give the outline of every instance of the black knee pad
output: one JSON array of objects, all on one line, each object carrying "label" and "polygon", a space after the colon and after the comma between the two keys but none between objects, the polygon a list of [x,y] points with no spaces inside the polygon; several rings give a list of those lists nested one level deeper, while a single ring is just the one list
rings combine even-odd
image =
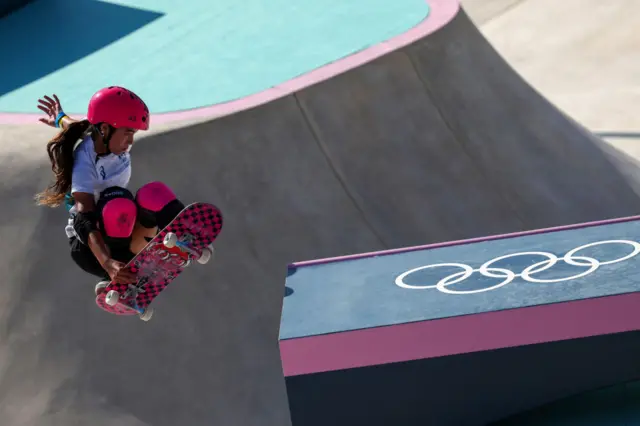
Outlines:
[{"label": "black knee pad", "polygon": [[146,209],[138,205],[138,221],[143,227],[148,228],[158,227],[160,229],[164,228],[176,217],[178,213],[184,209],[184,205],[179,199],[174,199],[164,206],[160,211],[156,212]]},{"label": "black knee pad", "polygon": [[114,199],[121,198],[127,199],[135,202],[135,198],[131,192],[127,189],[122,187],[117,186],[113,186],[107,188],[100,192],[96,206],[99,213],[101,212],[107,202]]},{"label": "black knee pad", "polygon": [[167,226],[174,217],[184,208],[184,204],[180,202],[171,188],[161,181],[153,181],[142,186],[136,193],[136,202],[138,205],[138,222],[145,228],[152,228],[157,227],[161,229]]},{"label": "black knee pad", "polygon": [[164,229],[184,208],[185,206],[180,200],[176,199],[167,204],[161,211],[156,214],[156,218],[159,229]]}]

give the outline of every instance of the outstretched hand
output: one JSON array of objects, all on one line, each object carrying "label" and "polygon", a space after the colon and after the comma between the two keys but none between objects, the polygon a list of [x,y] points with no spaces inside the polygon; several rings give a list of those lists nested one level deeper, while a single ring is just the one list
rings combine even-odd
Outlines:
[{"label": "outstretched hand", "polygon": [[135,282],[137,278],[135,273],[131,272],[124,263],[117,261],[113,259],[108,259],[103,266],[103,267],[107,272],[112,281],[116,283],[125,284]]},{"label": "outstretched hand", "polygon": [[53,94],[53,99],[50,97],[45,95],[43,100],[42,98],[38,100],[39,105],[37,107],[44,112],[48,116],[39,119],[39,121],[51,127],[56,127],[56,119],[58,115],[62,110],[62,107],[57,95]]}]

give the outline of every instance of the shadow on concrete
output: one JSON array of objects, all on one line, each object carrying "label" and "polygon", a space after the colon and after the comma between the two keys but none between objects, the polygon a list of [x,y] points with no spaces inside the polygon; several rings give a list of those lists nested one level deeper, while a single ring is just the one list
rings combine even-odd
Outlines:
[{"label": "shadow on concrete", "polygon": [[0,55],[3,59],[2,79],[0,79],[0,96],[10,92],[71,64],[149,24],[164,15],[161,13],[138,9],[95,0],[37,0],[0,20],[0,39],[6,42],[0,44]]},{"label": "shadow on concrete", "polygon": [[604,426],[631,425],[640,424],[640,380],[616,385],[583,393],[547,404],[537,408],[491,424],[491,426],[558,426],[583,425]]},{"label": "shadow on concrete", "polygon": [[0,0],[0,19],[14,12],[28,4],[34,0]]}]

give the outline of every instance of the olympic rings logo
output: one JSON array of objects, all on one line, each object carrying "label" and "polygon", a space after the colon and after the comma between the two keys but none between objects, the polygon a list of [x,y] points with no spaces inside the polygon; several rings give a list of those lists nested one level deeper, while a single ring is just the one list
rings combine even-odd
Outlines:
[{"label": "olympic rings logo", "polygon": [[[610,240],[586,244],[573,249],[560,258],[551,253],[534,251],[509,254],[495,258],[486,262],[476,270],[468,265],[461,263],[442,263],[423,266],[406,271],[395,278],[395,284],[401,288],[412,289],[436,289],[442,293],[455,294],[468,294],[479,293],[494,290],[509,284],[518,276],[528,282],[541,283],[555,283],[583,277],[596,271],[600,266],[612,264],[627,260],[640,253],[640,243],[627,240]],[[607,261],[600,261],[591,257],[583,256],[576,256],[577,252],[587,248],[606,244],[625,244],[633,247],[633,251],[629,254],[620,258]],[[403,281],[406,277],[420,270],[431,269],[439,267],[455,267],[462,268],[461,272],[454,273],[440,280],[434,285],[409,285]],[[489,287],[472,290],[454,290],[448,287],[470,277],[474,272],[478,272],[483,276],[493,278],[500,278],[504,281]],[[547,259],[528,266],[519,274],[507,269],[490,266],[501,260],[519,256],[541,256]],[[583,271],[571,276],[553,279],[542,279],[532,276],[549,269],[557,264],[560,259],[569,265],[588,268]]]}]

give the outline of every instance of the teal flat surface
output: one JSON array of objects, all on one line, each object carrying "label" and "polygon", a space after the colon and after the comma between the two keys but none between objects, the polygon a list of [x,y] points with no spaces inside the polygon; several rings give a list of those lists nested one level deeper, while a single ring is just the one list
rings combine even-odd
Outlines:
[{"label": "teal flat surface", "polygon": [[[279,339],[288,339],[484,313],[636,292],[640,292],[640,220],[479,242],[306,266],[290,270],[286,280],[287,296],[284,300]],[[440,281],[446,283],[446,292],[434,287]],[[402,282],[415,288],[397,286],[397,278],[402,276]],[[487,267],[487,273],[482,273],[482,264]],[[570,263],[564,260],[568,253]]]},{"label": "teal flat surface", "polygon": [[58,93],[67,112],[85,113],[88,99],[100,87],[117,84],[129,87],[144,98],[153,112],[171,112],[203,107],[251,95],[406,32],[428,16],[429,8],[424,0],[318,0],[288,1],[231,0],[219,1],[192,0],[181,3],[171,0],[128,0],[107,2],[91,0],[39,0],[0,21],[0,39],[12,41],[0,44],[0,54],[3,59],[0,87],[0,112],[37,113],[36,100],[44,94]]}]

